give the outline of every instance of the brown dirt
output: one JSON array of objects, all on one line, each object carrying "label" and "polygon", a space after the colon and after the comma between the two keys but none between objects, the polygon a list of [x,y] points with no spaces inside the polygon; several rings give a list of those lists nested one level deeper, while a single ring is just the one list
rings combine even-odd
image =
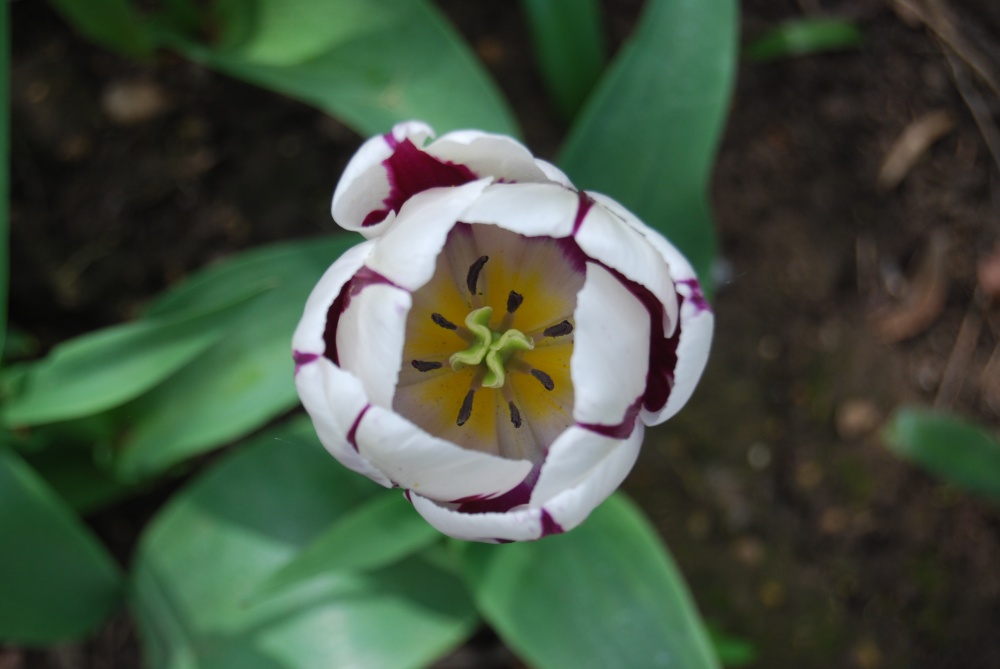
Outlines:
[{"label": "brown dirt", "polygon": [[[1000,514],[995,507],[942,485],[891,456],[880,443],[879,426],[900,403],[942,403],[995,429],[1000,425],[1000,388],[981,373],[1000,342],[1000,316],[975,297],[976,264],[1000,239],[998,171],[955,85],[942,49],[923,27],[906,23],[888,6],[875,0],[822,3],[827,12],[856,19],[866,38],[859,50],[767,64],[742,64],[713,190],[721,247],[717,337],[707,377],[687,410],[653,434],[627,485],[661,528],[708,621],[725,632],[750,639],[760,650],[759,668],[1000,667]],[[14,39],[11,323],[37,337],[42,350],[74,334],[131,317],[148,297],[215,258],[269,241],[314,235],[335,229],[328,212],[329,192],[359,139],[316,111],[168,56],[153,64],[130,63],[74,37],[42,2],[12,3]],[[514,105],[531,147],[551,157],[562,131],[534,71],[522,20],[507,2],[440,2],[485,59]],[[123,616],[90,642],[47,653],[0,648],[0,668],[137,667],[134,634]],[[956,124],[891,191],[877,186],[880,163],[909,123],[936,109],[948,111]],[[908,339],[884,344],[875,321],[883,308],[899,315],[908,291],[920,289],[935,235],[948,241],[932,280],[943,292],[943,306],[923,321],[910,315]],[[165,106],[152,118],[121,126],[100,106],[101,95],[135,81],[152,82],[165,96]],[[1000,10],[985,2],[962,5],[956,13],[963,35],[1000,70]],[[744,2],[743,36],[750,39],[819,2]],[[450,666],[517,666],[487,635],[452,658]],[[629,33],[641,2],[606,3],[613,44]],[[115,511],[99,520],[103,531],[128,544],[142,519]],[[965,319],[985,318],[971,347],[955,346]],[[983,92],[995,115],[999,102]]]}]

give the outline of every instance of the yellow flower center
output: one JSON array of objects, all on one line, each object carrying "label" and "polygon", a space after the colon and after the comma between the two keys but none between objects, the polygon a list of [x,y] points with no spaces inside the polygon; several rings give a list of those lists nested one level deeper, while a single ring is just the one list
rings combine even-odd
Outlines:
[{"label": "yellow flower center", "polygon": [[529,238],[495,226],[458,224],[449,235],[430,282],[413,293],[413,304],[408,316],[403,365],[392,408],[428,432],[464,447],[518,459],[541,460],[553,440],[572,423],[573,390],[569,366],[573,348],[573,313],[584,276],[560,242],[550,238]]}]

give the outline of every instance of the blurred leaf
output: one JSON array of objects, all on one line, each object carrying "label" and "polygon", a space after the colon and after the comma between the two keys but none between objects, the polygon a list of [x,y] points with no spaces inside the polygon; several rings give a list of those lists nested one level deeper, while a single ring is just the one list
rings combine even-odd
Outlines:
[{"label": "blurred leaf", "polygon": [[150,56],[153,51],[151,36],[128,0],[50,0],[51,3],[68,22],[78,31],[87,37],[105,46],[133,57]]},{"label": "blurred leaf", "polygon": [[142,536],[134,566],[134,607],[150,669],[327,669],[334,667],[402,669],[423,667],[459,643],[470,633],[478,620],[460,582],[451,574],[415,557],[386,569],[362,574],[333,571],[253,607],[244,599],[264,579],[295,556],[339,518],[380,491],[379,487],[341,466],[318,445],[308,419],[299,419],[261,437],[220,461],[172,499]]},{"label": "blurred leaf", "polygon": [[655,532],[635,506],[621,495],[615,495],[596,510],[584,524],[568,533],[533,542],[494,546],[475,544],[458,545],[468,579],[479,610],[504,640],[535,669],[590,668],[681,667],[688,669],[718,667],[706,632],[678,571]]},{"label": "blurred leaf", "polygon": [[952,416],[913,408],[905,408],[897,411],[889,422],[883,435],[887,446],[900,457],[915,463],[944,480],[969,491],[985,495],[1000,502],[1000,442],[975,425]]},{"label": "blurred leaf", "polygon": [[349,511],[339,518],[300,553],[267,579],[253,595],[255,603],[262,595],[270,595],[319,575],[333,571],[370,571],[390,565],[440,540],[442,536],[419,515],[402,495],[397,492],[392,494],[382,494]]},{"label": "blurred leaf", "polygon": [[133,492],[133,487],[123,484],[108,470],[97,465],[93,449],[77,447],[57,448],[48,449],[27,457],[28,461],[53,489],[61,497],[79,514],[87,514],[122,498]]},{"label": "blurred leaf", "polygon": [[599,3],[595,0],[521,0],[531,30],[541,71],[560,112],[565,119],[571,119],[582,105],[602,73],[606,58]]},{"label": "blurred leaf", "polygon": [[0,446],[0,534],[3,538],[3,547],[0,551],[0,639],[17,643],[36,644],[50,643],[84,635],[102,622],[117,607],[121,592],[120,573],[110,557],[74,514],[14,452]]},{"label": "blurred leaf", "polygon": [[715,254],[713,223],[707,201],[709,179],[729,101],[734,72],[737,37],[737,6],[735,0],[650,0],[634,36],[625,44],[575,122],[561,154],[560,163],[577,186],[607,194],[622,203],[652,227],[666,235],[691,261],[704,287],[709,288],[711,262]]},{"label": "blurred leaf", "polygon": [[13,397],[3,409],[4,422],[15,426],[45,423],[91,415],[122,404],[146,392],[198,356],[223,337],[224,328],[235,314],[228,310],[246,303],[248,299],[259,294],[259,290],[241,294],[235,301],[203,312],[187,313],[175,318],[144,319],[87,334],[59,345],[45,358],[30,366],[21,384],[21,392]]},{"label": "blurred leaf", "polygon": [[120,410],[131,426],[120,446],[117,471],[127,480],[152,475],[191,456],[236,439],[297,405],[292,373],[291,338],[309,294],[325,270],[348,248],[358,241],[358,236],[335,236],[315,240],[275,245],[247,252],[203,272],[169,292],[149,308],[150,317],[178,317],[226,303],[249,290],[268,289],[238,310],[232,310],[223,339],[162,383]]},{"label": "blurred leaf", "polygon": [[432,124],[438,132],[470,127],[510,134],[518,132],[510,110],[491,79],[456,31],[447,23],[431,3],[421,0],[236,0],[228,0],[219,4],[224,31],[219,45],[205,45],[180,35],[166,36],[167,45],[208,66],[317,106],[366,136],[386,132],[394,123],[417,118]]},{"label": "blurred leaf", "polygon": [[728,667],[742,667],[753,663],[757,660],[758,654],[757,648],[751,641],[738,637],[728,635],[718,630],[712,626],[708,628],[711,642],[722,665]]},{"label": "blurred leaf", "polygon": [[263,65],[287,66],[313,59],[340,45],[373,32],[391,27],[394,22],[391,3],[383,1],[357,0],[224,0],[216,4],[223,32],[214,46],[216,50],[239,57],[247,62]]},{"label": "blurred leaf", "polygon": [[744,54],[750,60],[760,62],[825,51],[850,49],[859,46],[862,40],[862,33],[855,25],[847,21],[832,19],[803,19],[784,23],[771,30],[761,37],[755,40],[745,49]]},{"label": "blurred leaf", "polygon": [[86,514],[132,493],[136,488],[123,484],[115,478],[111,469],[109,454],[115,432],[115,424],[106,413],[81,419],[13,431],[0,431],[0,448],[7,446],[16,449],[44,481],[79,514]]}]

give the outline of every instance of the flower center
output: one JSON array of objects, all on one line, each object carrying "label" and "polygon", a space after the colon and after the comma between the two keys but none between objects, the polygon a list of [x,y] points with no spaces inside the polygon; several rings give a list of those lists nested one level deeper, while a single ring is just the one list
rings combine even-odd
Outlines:
[{"label": "flower center", "polygon": [[481,382],[483,387],[497,389],[503,387],[506,379],[506,364],[517,351],[530,350],[534,349],[534,342],[517,329],[508,329],[502,333],[491,330],[489,324],[493,311],[492,307],[487,306],[471,311],[465,320],[465,324],[476,340],[466,349],[452,354],[448,360],[453,371],[469,366],[483,365],[486,369]]},{"label": "flower center", "polygon": [[403,365],[393,402],[394,409],[430,433],[465,447],[507,457],[539,461],[554,438],[572,423],[573,391],[569,363],[573,348],[573,312],[584,277],[555,239],[524,237],[496,226],[459,224],[449,236],[430,282],[413,293],[413,305],[408,316]]}]

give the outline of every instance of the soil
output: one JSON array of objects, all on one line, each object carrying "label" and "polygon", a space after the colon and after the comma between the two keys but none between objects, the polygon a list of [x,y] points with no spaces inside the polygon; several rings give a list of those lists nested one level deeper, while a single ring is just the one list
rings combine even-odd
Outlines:
[{"label": "soil", "polygon": [[[749,640],[759,652],[755,667],[935,668],[1000,667],[1000,513],[996,507],[941,483],[888,453],[879,432],[894,407],[910,403],[951,409],[996,431],[1000,426],[1000,308],[977,283],[976,267],[1000,241],[999,171],[970,109],[978,104],[996,119],[999,102],[911,13],[875,0],[749,0],[743,4],[742,38],[753,39],[782,21],[815,12],[853,19],[865,34],[861,48],[763,64],[742,62],[711,194],[721,240],[713,358],[697,394],[682,414],[652,434],[626,486],[662,531],[706,619],[720,632]],[[314,110],[165,54],[154,63],[135,64],[74,36],[43,2],[13,2],[11,324],[34,339],[37,353],[83,331],[128,319],[153,295],[209,262],[263,243],[330,232],[329,193],[360,138]],[[514,106],[530,147],[551,158],[564,131],[535,72],[523,19],[509,2],[439,2],[482,56]],[[88,642],[46,651],[0,647],[2,669],[139,667],[134,630],[124,613]],[[939,110],[948,114],[943,135],[913,163],[897,186],[880,185],[879,170],[895,141],[914,121]],[[990,1],[953,7],[952,19],[962,42],[1000,73],[1000,7]],[[110,509],[90,521],[125,557],[159,494],[132,509]],[[446,660],[441,667],[518,667],[518,661],[487,632]],[[605,2],[611,46],[619,45],[635,24],[641,1]],[[116,110],[114,95],[137,90],[149,109]]]}]

